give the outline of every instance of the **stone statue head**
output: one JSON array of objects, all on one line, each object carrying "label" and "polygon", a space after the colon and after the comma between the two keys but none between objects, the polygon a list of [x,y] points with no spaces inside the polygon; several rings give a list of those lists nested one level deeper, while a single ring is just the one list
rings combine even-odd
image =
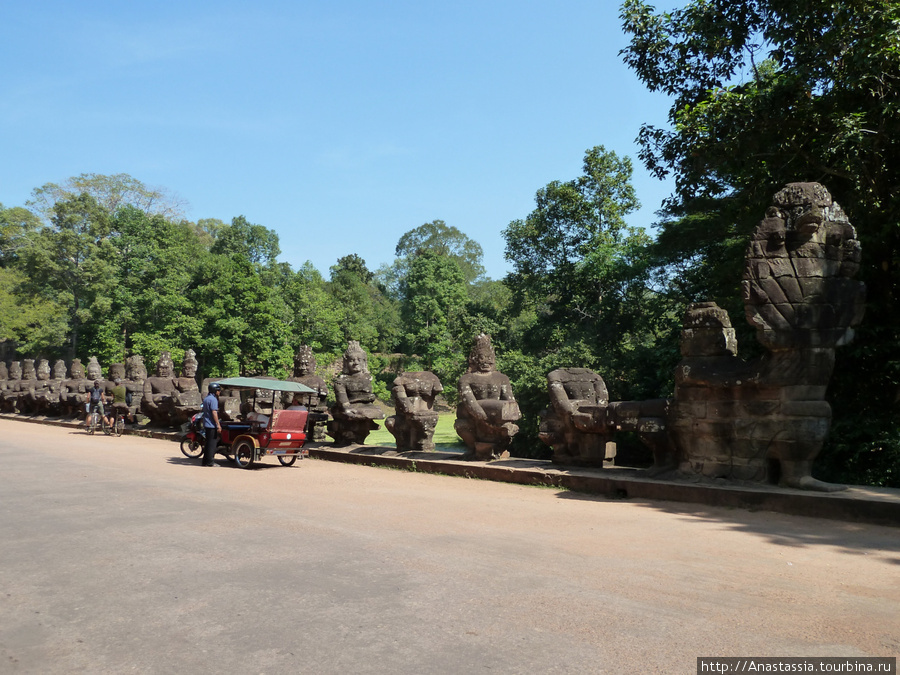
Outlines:
[{"label": "stone statue head", "polygon": [[304,376],[315,372],[316,366],[316,361],[311,347],[307,345],[301,345],[294,359],[294,372],[295,376]]},{"label": "stone statue head", "polygon": [[475,338],[468,360],[468,372],[474,372],[489,373],[495,371],[496,358],[495,353],[489,336],[483,333]]},{"label": "stone statue head", "polygon": [[120,363],[114,363],[109,366],[108,375],[109,373],[109,379],[114,381],[117,379],[123,379],[125,376],[125,368],[124,364]]},{"label": "stone statue head", "polygon": [[195,378],[197,373],[198,366],[198,362],[196,358],[196,355],[193,349],[188,349],[184,355],[182,366],[182,377],[191,378]]},{"label": "stone statue head", "polygon": [[147,370],[141,355],[134,355],[126,359],[126,375],[129,380],[136,382],[145,380],[147,377]]},{"label": "stone statue head", "polygon": [[22,377],[22,370],[21,365],[19,361],[11,361],[8,371],[8,379],[13,380],[20,380]]},{"label": "stone statue head", "polygon": [[6,362],[0,361],[0,381],[8,380],[9,375],[7,366]]},{"label": "stone statue head", "polygon": [[157,363],[156,372],[156,377],[170,378],[174,376],[174,363],[171,358],[170,352],[164,350],[160,355],[159,359]]},{"label": "stone statue head", "polygon": [[38,364],[36,371],[36,375],[38,380],[45,381],[50,379],[51,375],[51,371],[48,359],[41,359]]},{"label": "stone statue head", "polygon": [[36,379],[35,364],[34,359],[25,359],[23,363],[22,380],[32,380]]},{"label": "stone statue head", "polygon": [[343,374],[347,375],[364,374],[369,372],[368,368],[366,352],[360,346],[359,341],[351,340],[348,345],[343,357]]},{"label": "stone statue head", "polygon": [[66,378],[66,365],[64,360],[58,359],[54,364],[52,372],[52,379],[57,380],[62,380]]},{"label": "stone statue head", "polygon": [[102,379],[102,369],[98,361],[96,356],[91,356],[87,368],[87,378],[93,381]]},{"label": "stone statue head", "polygon": [[842,222],[847,220],[840,207],[832,201],[832,197],[825,187],[817,183],[789,183],[773,197],[773,206],[769,208],[766,214],[769,218],[780,218],[784,220],[786,231],[809,235],[814,234],[824,220],[838,221]]},{"label": "stone statue head", "polygon": [[71,363],[69,371],[70,373],[70,379],[75,380],[82,380],[86,379],[84,367],[79,358],[75,358]]},{"label": "stone statue head", "polygon": [[685,312],[681,340],[681,352],[683,356],[735,356],[737,352],[737,343],[736,336],[727,312],[712,301],[691,304]]}]

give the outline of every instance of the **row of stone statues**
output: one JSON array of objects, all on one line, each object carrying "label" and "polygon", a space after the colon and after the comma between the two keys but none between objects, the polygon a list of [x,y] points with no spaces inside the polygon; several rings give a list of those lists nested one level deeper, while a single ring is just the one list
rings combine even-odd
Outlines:
[{"label": "row of stone statues", "polygon": [[[832,411],[824,396],[833,369],[835,348],[849,342],[864,313],[865,286],[852,278],[859,269],[860,249],[854,228],[823,186],[815,183],[793,183],[778,192],[748,245],[742,282],[746,315],[769,354],[749,363],[738,358],[735,335],[727,313],[711,302],[692,305],[685,315],[674,398],[642,401],[610,401],[605,383],[596,372],[578,367],[556,369],[547,375],[550,405],[541,415],[539,437],[553,449],[553,461],[562,465],[602,467],[616,432],[633,431],[654,452],[653,474],[673,470],[715,478],[777,482],[788,486],[821,490],[840,489],[811,478],[811,467],[828,433]],[[490,337],[480,334],[474,342],[466,371],[459,380],[455,429],[466,446],[468,459],[488,460],[506,457],[521,415],[508,378],[497,371]],[[293,379],[314,390],[295,401],[329,421],[317,423],[313,438],[320,441],[331,435],[337,445],[362,444],[384,414],[376,404],[365,351],[353,340],[344,355],[342,371],[333,381],[334,405],[327,407],[327,384],[316,373],[312,349],[303,345],[295,358]],[[109,394],[117,378],[126,382],[132,412],[141,411],[158,425],[181,424],[201,408],[201,392],[196,383],[197,362],[193,350],[186,351],[179,378],[168,352],[161,356],[154,376],[148,377],[140,355],[111,366],[104,386]],[[0,404],[6,412],[69,413],[79,410],[94,380],[102,380],[100,365],[92,357],[86,371],[77,359],[70,365],[68,378],[61,360],[51,370],[48,361],[0,364]],[[438,417],[433,404],[444,387],[431,372],[403,372],[392,385],[395,414],[384,421],[401,451],[434,449],[433,436]],[[224,392],[220,403],[226,416],[235,417],[248,411],[236,392]]]}]

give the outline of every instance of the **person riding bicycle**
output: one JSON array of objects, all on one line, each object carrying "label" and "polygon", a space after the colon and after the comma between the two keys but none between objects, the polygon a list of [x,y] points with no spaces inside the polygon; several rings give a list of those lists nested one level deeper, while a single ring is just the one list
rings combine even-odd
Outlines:
[{"label": "person riding bicycle", "polygon": [[100,380],[95,380],[93,388],[86,395],[86,416],[85,425],[90,426],[91,413],[95,410],[99,413],[100,419],[105,421],[104,404],[106,397]]},{"label": "person riding bicycle", "polygon": [[127,389],[120,378],[115,378],[113,387],[111,391],[112,397],[112,414],[106,418],[107,425],[111,428],[114,426],[116,413],[119,413],[125,421],[131,423],[132,419],[127,403]]}]

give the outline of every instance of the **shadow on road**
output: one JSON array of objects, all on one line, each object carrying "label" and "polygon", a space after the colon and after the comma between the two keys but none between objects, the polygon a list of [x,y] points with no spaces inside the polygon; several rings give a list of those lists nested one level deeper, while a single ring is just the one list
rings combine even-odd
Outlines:
[{"label": "shadow on road", "polygon": [[[872,553],[900,553],[900,532],[894,528],[877,525],[818,519],[759,510],[748,510],[723,507],[711,507],[698,504],[628,499],[635,507],[650,509],[686,520],[700,519],[719,523],[725,528],[739,532],[755,534],[774,544],[787,547],[800,548],[819,546],[835,547],[855,555],[868,555]],[[611,501],[608,497],[565,491],[558,494],[559,499],[599,502]],[[900,565],[900,557],[884,557],[883,561]]]}]

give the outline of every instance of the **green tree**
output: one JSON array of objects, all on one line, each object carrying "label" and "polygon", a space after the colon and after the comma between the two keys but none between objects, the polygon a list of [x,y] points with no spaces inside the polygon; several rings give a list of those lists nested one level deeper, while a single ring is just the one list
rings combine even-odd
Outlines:
[{"label": "green tree", "polygon": [[70,201],[82,194],[90,195],[103,208],[111,215],[123,206],[131,205],[149,214],[158,214],[170,219],[182,216],[184,201],[163,188],[150,188],[140,181],[125,173],[110,175],[87,173],[82,173],[58,184],[48,183],[34,190],[31,199],[26,205],[31,207],[42,217],[48,220],[52,218],[55,205],[60,202]]},{"label": "green tree", "polygon": [[110,236],[110,213],[88,194],[82,194],[73,199],[55,203],[50,226],[37,232],[20,252],[21,261],[28,278],[23,287],[36,296],[51,299],[65,309],[69,328],[69,358],[79,353],[79,339],[84,329],[89,328],[108,313],[111,307],[110,291],[115,280],[115,269],[111,261],[114,251]]},{"label": "green tree", "polygon": [[340,325],[344,344],[350,340],[358,340],[361,344],[382,352],[391,352],[398,343],[400,335],[398,306],[396,302],[385,295],[375,282],[375,276],[367,267],[365,261],[355,253],[341,258],[330,269],[330,277],[329,290],[341,312]]},{"label": "green tree", "polygon": [[[897,356],[900,219],[900,22],[900,5],[892,0],[819,3],[812,12],[809,3],[756,0],[716,3],[696,0],[673,12],[658,12],[640,0],[626,0],[621,15],[632,41],[622,55],[649,89],[673,96],[668,129],[646,125],[640,130],[641,158],[656,175],[673,175],[676,186],[660,238],[679,245],[661,249],[662,262],[707,268],[693,278],[695,292],[731,274],[738,277],[741,242],[762,216],[773,193],[787,182],[809,180],[824,183],[857,228],[863,248],[861,276],[868,286],[869,308],[854,345],[839,351],[831,394],[835,415],[832,440],[823,453],[825,479],[899,483],[900,431],[896,422],[900,397],[900,360]],[[732,310],[738,305],[736,280],[719,293]]]},{"label": "green tree", "polygon": [[12,268],[0,268],[0,338],[15,341],[19,353],[39,355],[49,358],[62,355],[68,332],[68,325],[66,321],[66,308],[60,306],[52,299],[22,291],[24,278],[21,272]]},{"label": "green tree", "polygon": [[401,315],[406,332],[407,351],[419,354],[426,369],[434,371],[442,381],[449,384],[455,382],[461,372],[468,341],[463,333],[465,327],[464,318],[468,296],[466,282],[457,262],[451,257],[428,251],[417,255],[411,264],[406,283],[407,291],[401,306]]},{"label": "green tree", "polygon": [[449,226],[442,220],[434,220],[407,232],[400,238],[395,249],[396,259],[393,274],[402,290],[402,285],[412,263],[418,255],[429,252],[447,257],[456,262],[466,282],[471,283],[483,277],[485,271],[483,265],[483,251],[480,245],[455,227]]},{"label": "green tree", "polygon": [[[211,247],[212,253],[227,255],[240,254],[252,263],[263,265],[273,264],[280,253],[279,240],[277,233],[263,226],[249,223],[244,216],[233,217],[231,226],[217,227],[215,240]],[[209,225],[209,221],[202,221]]]},{"label": "green tree", "polygon": [[21,248],[26,245],[29,236],[41,227],[40,219],[31,211],[22,207],[5,208],[0,203],[0,266],[5,267],[15,262],[18,258],[18,253]]},{"label": "green tree", "polygon": [[672,329],[673,308],[650,287],[649,238],[643,231],[626,226],[625,216],[639,206],[631,182],[631,162],[599,146],[586,152],[582,176],[566,182],[554,181],[537,192],[535,209],[526,219],[514,221],[505,229],[506,258],[514,267],[506,282],[520,311],[521,341],[509,343],[510,353],[502,357],[509,365],[524,416],[521,436],[514,445],[518,454],[541,452],[537,439],[538,411],[546,405],[546,373],[555,368],[577,366],[593,368],[605,378],[611,395],[618,399],[651,398],[665,394],[678,353]]}]

